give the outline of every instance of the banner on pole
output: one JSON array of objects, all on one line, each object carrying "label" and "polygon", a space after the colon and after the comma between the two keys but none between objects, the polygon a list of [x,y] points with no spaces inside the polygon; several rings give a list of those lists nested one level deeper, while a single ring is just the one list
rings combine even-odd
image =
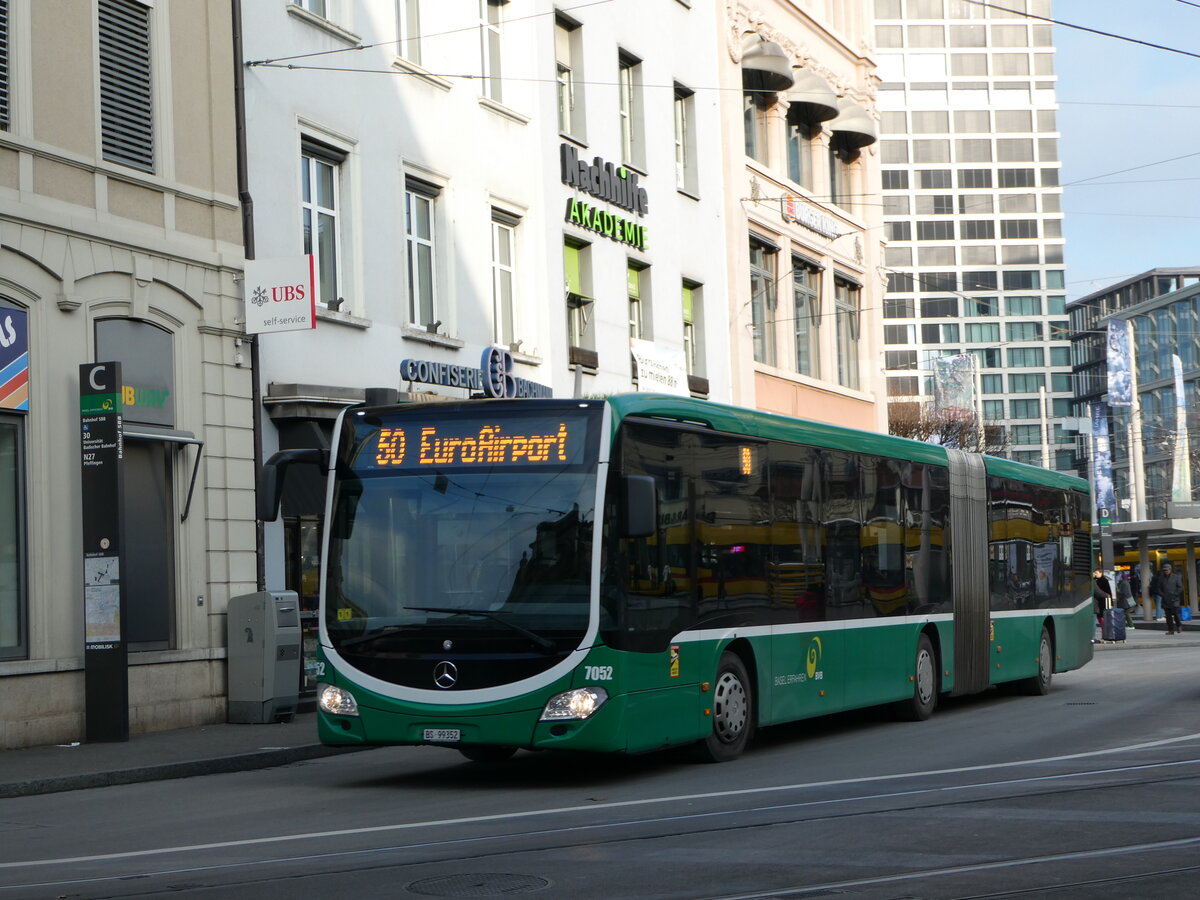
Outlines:
[{"label": "banner on pole", "polygon": [[1132,406],[1132,376],[1128,321],[1124,319],[1113,319],[1108,322],[1107,345],[1107,357],[1106,361],[1108,384],[1108,405],[1113,406]]}]

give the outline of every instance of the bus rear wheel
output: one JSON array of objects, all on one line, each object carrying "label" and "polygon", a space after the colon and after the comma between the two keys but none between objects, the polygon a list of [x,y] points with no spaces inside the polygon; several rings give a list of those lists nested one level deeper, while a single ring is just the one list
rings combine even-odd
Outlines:
[{"label": "bus rear wheel", "polygon": [[513,746],[493,745],[466,745],[457,748],[462,755],[472,762],[493,763],[506,761],[516,753],[517,748]]},{"label": "bus rear wheel", "polygon": [[753,689],[744,663],[735,653],[727,652],[721,656],[713,684],[712,711],[712,732],[694,747],[696,756],[702,762],[722,762],[731,761],[741,755],[753,731],[754,719]]},{"label": "bus rear wheel", "polygon": [[926,633],[919,636],[915,658],[912,697],[899,702],[895,708],[899,717],[908,721],[924,721],[931,716],[936,706],[938,693],[938,661],[932,643]]},{"label": "bus rear wheel", "polygon": [[1053,673],[1053,646],[1047,628],[1043,626],[1041,632],[1038,657],[1038,674],[1017,682],[1017,688],[1020,693],[1027,695],[1046,695],[1049,691]]}]

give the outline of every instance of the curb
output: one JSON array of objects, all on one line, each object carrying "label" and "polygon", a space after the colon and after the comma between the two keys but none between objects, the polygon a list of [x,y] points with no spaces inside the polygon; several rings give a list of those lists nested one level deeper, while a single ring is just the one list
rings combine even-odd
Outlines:
[{"label": "curb", "polygon": [[82,773],[0,784],[0,799],[38,795],[77,790],[207,775],[257,770],[372,748],[368,747],[330,747],[314,744],[212,758],[144,766],[111,771]]}]

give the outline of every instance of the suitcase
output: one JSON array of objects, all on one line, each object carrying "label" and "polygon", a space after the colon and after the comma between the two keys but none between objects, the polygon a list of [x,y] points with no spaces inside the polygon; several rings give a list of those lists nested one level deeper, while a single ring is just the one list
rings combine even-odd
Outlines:
[{"label": "suitcase", "polygon": [[1103,612],[1102,625],[1102,641],[1126,641],[1126,635],[1125,610],[1118,608],[1108,608]]}]

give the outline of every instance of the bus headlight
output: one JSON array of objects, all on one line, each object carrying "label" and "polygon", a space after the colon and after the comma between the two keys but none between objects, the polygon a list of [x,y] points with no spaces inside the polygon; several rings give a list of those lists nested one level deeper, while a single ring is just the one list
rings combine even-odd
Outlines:
[{"label": "bus headlight", "polygon": [[322,683],[318,684],[317,695],[317,702],[320,710],[330,715],[351,716],[359,716],[357,703],[352,694],[336,686]]},{"label": "bus headlight", "polygon": [[591,717],[608,699],[607,692],[602,688],[589,686],[571,690],[557,695],[549,700],[540,717],[540,721],[581,720]]}]

